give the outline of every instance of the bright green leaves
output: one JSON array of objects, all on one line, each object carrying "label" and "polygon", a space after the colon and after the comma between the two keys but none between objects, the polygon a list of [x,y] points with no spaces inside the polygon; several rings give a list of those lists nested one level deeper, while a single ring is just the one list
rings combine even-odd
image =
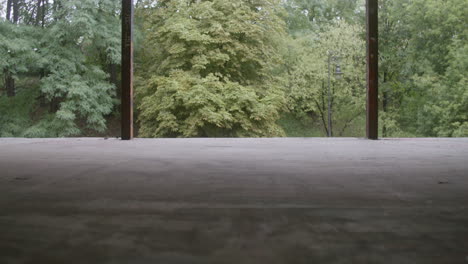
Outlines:
[{"label": "bright green leaves", "polygon": [[[290,41],[288,48],[283,51],[287,63],[285,71],[287,76],[288,104],[291,110],[300,115],[317,116],[325,132],[327,124],[328,98],[328,61],[330,56],[330,95],[333,114],[332,121],[336,124],[337,136],[346,132],[349,124],[362,117],[364,113],[365,101],[365,44],[360,36],[365,29],[357,25],[352,25],[342,21],[338,21],[321,33],[308,35]],[[335,69],[339,63],[343,74],[337,79],[334,73]]]},{"label": "bright green leaves", "polygon": [[[140,135],[145,137],[248,136],[280,136],[285,134],[278,123],[299,129],[292,119],[278,122],[279,116],[293,117],[309,123],[302,130],[315,130],[303,135],[324,136],[327,128],[328,96],[328,53],[338,57],[343,74],[340,80],[333,75],[337,62],[331,62],[330,91],[334,136],[363,136],[365,99],[364,20],[364,0],[161,0],[139,0],[136,7],[135,58],[136,75],[135,79]],[[118,114],[116,107],[116,87],[121,56],[120,1],[108,0],[50,0],[44,17],[37,12],[38,0],[21,0],[18,24],[0,21],[0,79],[5,81],[0,90],[0,136],[55,137],[82,135],[89,132],[106,130],[107,119]],[[467,82],[468,62],[467,27],[468,21],[466,0],[379,0],[379,42],[381,122],[382,136],[468,136],[468,95]]]},{"label": "bright green leaves", "polygon": [[202,77],[183,71],[175,71],[167,77],[156,77],[150,83],[148,87],[141,91],[143,98],[139,106],[141,127],[140,133],[144,137],[162,137],[166,136],[179,137],[190,137],[203,136],[207,137],[264,136],[276,136],[281,135],[281,130],[276,127],[272,120],[278,119],[278,109],[281,104],[281,97],[270,96],[272,97],[259,98],[253,87],[244,86],[228,81],[224,81],[213,75]]},{"label": "bright green leaves", "polygon": [[143,46],[147,57],[142,60],[142,66],[135,71],[140,76],[137,88],[138,97],[141,98],[138,108],[140,112],[141,135],[149,137],[175,136],[180,137],[209,136],[217,137],[226,136],[269,136],[282,135],[282,130],[275,124],[284,102],[282,91],[271,71],[280,60],[276,38],[284,35],[284,24],[276,14],[275,9],[281,9],[279,3],[264,1],[253,3],[244,0],[226,1],[222,0],[200,1],[173,0],[163,2],[155,8],[140,11],[145,17],[143,29],[148,32]]}]

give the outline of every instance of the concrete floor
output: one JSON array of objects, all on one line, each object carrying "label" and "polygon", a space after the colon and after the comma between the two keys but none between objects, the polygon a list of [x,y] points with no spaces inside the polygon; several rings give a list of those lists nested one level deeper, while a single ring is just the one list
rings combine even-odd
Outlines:
[{"label": "concrete floor", "polygon": [[352,263],[443,264],[468,263],[468,139],[390,139],[384,140],[291,138],[287,139],[140,139],[125,142],[112,139],[0,139],[0,263],[78,263],[89,264],[152,263],[171,264],[196,263],[269,264]]}]

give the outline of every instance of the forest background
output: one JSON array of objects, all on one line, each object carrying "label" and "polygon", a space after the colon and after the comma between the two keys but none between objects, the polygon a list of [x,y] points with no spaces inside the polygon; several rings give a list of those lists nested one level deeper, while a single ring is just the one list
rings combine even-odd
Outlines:
[{"label": "forest background", "polygon": [[[137,0],[135,4],[135,116],[138,137],[296,137],[325,136],[330,132],[334,136],[363,137],[365,133],[365,8],[363,0]],[[51,137],[96,136],[119,137],[120,60],[120,1],[108,0],[0,0],[0,137]],[[467,86],[468,56],[468,3],[464,0],[379,0],[380,73],[380,137],[468,137],[468,91]],[[328,131],[329,111],[331,115],[332,130]]]}]

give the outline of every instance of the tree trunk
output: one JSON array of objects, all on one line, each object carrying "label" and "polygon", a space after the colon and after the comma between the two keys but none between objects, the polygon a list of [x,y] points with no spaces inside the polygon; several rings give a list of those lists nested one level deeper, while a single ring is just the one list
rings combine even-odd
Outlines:
[{"label": "tree trunk", "polygon": [[[326,94],[325,88],[326,90],[324,82],[322,82],[322,89],[321,96],[323,109],[322,107],[322,113],[324,113],[322,116],[323,120],[325,117],[326,106],[325,99],[325,92]],[[324,125],[327,137],[329,134],[328,127],[327,123],[324,123]],[[328,122],[328,117],[327,120]]]},{"label": "tree trunk", "polygon": [[5,87],[6,93],[8,97],[12,97],[16,95],[15,86],[15,81],[10,72],[6,70],[4,70],[4,77]]},{"label": "tree trunk", "polygon": [[[12,97],[15,96],[15,81],[10,72],[6,69],[4,69],[4,86],[6,93],[8,97]],[[7,10],[6,19],[11,22],[11,13],[13,10],[13,22],[16,23],[18,19],[18,9],[19,11],[18,4],[18,0],[8,0],[7,3]]]},{"label": "tree trunk", "polygon": [[6,19],[8,21],[10,21],[11,17],[11,12],[12,0],[8,0],[7,3]]},{"label": "tree trunk", "polygon": [[38,26],[40,22],[42,16],[43,8],[42,10],[41,5],[43,1],[41,0],[37,0],[36,9],[35,26]]},{"label": "tree trunk", "polygon": [[50,107],[49,111],[52,113],[56,113],[60,108],[60,99],[55,97],[51,99],[50,103]]},{"label": "tree trunk", "polygon": [[43,29],[45,26],[45,20],[47,9],[49,5],[48,0],[43,0],[42,7],[42,16],[41,21],[42,19],[42,23],[41,25]]},{"label": "tree trunk", "polygon": [[113,63],[111,63],[108,65],[109,73],[109,82],[115,85],[115,86],[117,90],[119,83],[118,85],[117,76],[117,65]]},{"label": "tree trunk", "polygon": [[15,24],[17,24],[19,19],[19,0],[12,0],[13,4],[13,21],[11,21]]},{"label": "tree trunk", "polygon": [[61,0],[54,0],[53,3],[53,13],[54,21],[57,21],[61,19],[62,18],[62,14],[59,14],[60,10],[61,10],[62,6]]},{"label": "tree trunk", "polygon": [[[383,103],[382,105],[383,109],[382,109],[385,114],[387,113],[388,105],[388,98],[389,96],[387,91],[385,89],[383,92]],[[385,123],[386,122],[383,122],[382,129],[382,137],[386,137],[387,135],[387,127]],[[383,77],[383,82],[384,84],[387,80],[387,74],[388,73],[384,72]]]},{"label": "tree trunk", "polygon": [[[387,91],[384,91],[383,94],[383,112],[386,113],[387,113],[388,107],[388,98],[389,96]],[[385,123],[385,121],[382,127],[382,137],[387,137],[387,127]]]}]

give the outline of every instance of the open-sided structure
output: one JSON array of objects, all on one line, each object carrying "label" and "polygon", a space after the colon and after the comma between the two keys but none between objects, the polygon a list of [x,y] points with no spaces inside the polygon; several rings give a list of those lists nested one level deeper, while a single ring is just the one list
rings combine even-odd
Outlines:
[{"label": "open-sided structure", "polygon": [[[366,137],[369,139],[378,139],[378,0],[366,0],[367,47],[367,84]],[[121,136],[122,140],[129,140],[133,138],[133,0],[122,0],[122,86],[121,109]]]}]

